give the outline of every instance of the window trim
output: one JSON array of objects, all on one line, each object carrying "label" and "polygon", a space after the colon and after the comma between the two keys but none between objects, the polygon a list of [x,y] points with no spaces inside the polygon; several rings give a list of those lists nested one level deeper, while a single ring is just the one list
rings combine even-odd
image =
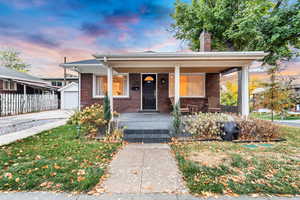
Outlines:
[{"label": "window trim", "polygon": [[[4,84],[2,86],[4,91],[17,91],[17,83],[15,81],[7,80],[3,80],[2,84]],[[9,88],[6,88],[5,85],[6,82],[10,83],[9,84]],[[11,84],[12,82],[13,84],[13,88],[10,88]]]},{"label": "window trim", "polygon": [[[204,91],[204,95],[202,96],[181,96],[180,94],[180,98],[206,98],[206,73],[180,73],[180,77],[182,75],[203,75],[204,79],[203,78]],[[169,98],[173,98],[175,96],[170,96],[170,76],[176,74],[174,73],[169,73],[169,79],[168,83],[169,81],[168,88],[168,96]]]},{"label": "window trim", "polygon": [[[96,95],[96,76],[106,76],[108,75],[99,74],[95,74],[94,72],[93,77],[93,84],[92,88],[93,98],[103,99],[106,96],[104,95]],[[122,75],[128,76],[127,77],[127,93],[128,91],[127,95],[117,96],[113,96],[113,98],[128,98],[130,97],[129,92],[130,92],[129,89],[129,73],[116,73],[118,74],[113,74],[113,76]]]}]

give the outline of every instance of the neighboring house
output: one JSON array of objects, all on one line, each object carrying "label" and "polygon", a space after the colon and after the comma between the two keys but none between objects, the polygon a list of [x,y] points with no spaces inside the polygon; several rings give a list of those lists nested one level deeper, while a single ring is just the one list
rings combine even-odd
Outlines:
[{"label": "neighboring house", "polygon": [[54,92],[57,90],[54,86],[53,88],[50,83],[27,73],[20,72],[9,68],[0,66],[0,93],[9,93],[22,94],[26,93],[27,94],[40,94]]},{"label": "neighboring house", "polygon": [[122,113],[123,112],[156,111],[167,113],[171,112],[172,104],[180,103],[181,107],[189,105],[194,105],[198,107],[200,111],[218,111],[220,108],[220,75],[231,71],[242,70],[242,103],[242,115],[248,115],[249,111],[248,76],[248,69],[251,63],[256,60],[261,59],[266,55],[264,52],[211,52],[210,46],[211,42],[209,33],[202,33],[200,37],[201,45],[201,52],[189,52],[181,53],[177,52],[165,53],[146,52],[142,53],[106,54],[94,54],[95,59],[61,64],[60,66],[75,70],[80,74],[79,80],[80,90],[80,106],[83,107],[96,103],[103,103],[103,97],[107,94],[110,100],[112,110]]},{"label": "neighboring house", "polygon": [[59,90],[61,94],[61,104],[60,108],[63,109],[78,109],[79,101],[79,96],[78,91],[79,91],[78,87],[78,83],[73,82],[69,84],[59,89]]},{"label": "neighboring house", "polygon": [[66,85],[65,83],[65,79],[63,78],[42,78],[42,79],[51,83],[51,85],[59,88],[63,87],[73,82],[78,83],[78,77],[66,77]]}]

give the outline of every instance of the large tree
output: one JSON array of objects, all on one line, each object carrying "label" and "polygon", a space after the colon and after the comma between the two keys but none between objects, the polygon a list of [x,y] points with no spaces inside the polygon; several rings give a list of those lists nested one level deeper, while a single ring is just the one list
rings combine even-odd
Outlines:
[{"label": "large tree", "polygon": [[200,33],[204,30],[212,34],[212,48],[215,50],[236,50],[240,51],[255,50],[265,51],[269,54],[263,59],[263,63],[267,69],[271,81],[265,85],[270,91],[269,105],[274,110],[280,102],[278,96],[275,95],[277,84],[274,78],[276,73],[280,70],[280,61],[289,59],[295,54],[291,47],[300,48],[300,0],[192,0],[191,4],[177,0],[175,4],[175,8],[172,16],[175,22],[171,26],[176,39],[187,40],[192,50],[199,50],[200,44],[199,37]]},{"label": "large tree", "polygon": [[19,51],[12,49],[8,49],[6,50],[0,50],[0,64],[3,66],[19,71],[23,72],[27,72],[30,65],[25,63],[20,56],[21,53]]},{"label": "large tree", "polygon": [[272,65],[276,65],[276,61],[280,59],[288,59],[293,55],[290,46],[299,46],[300,42],[299,38],[300,34],[300,0],[286,0],[192,0],[191,4],[177,0],[175,4],[175,8],[172,14],[174,22],[171,29],[177,39],[186,40],[192,50],[199,50],[200,43],[199,38],[200,33],[204,30],[212,33],[212,48],[215,50],[237,50],[241,51],[250,50],[260,50],[270,53],[264,58],[264,62]]}]

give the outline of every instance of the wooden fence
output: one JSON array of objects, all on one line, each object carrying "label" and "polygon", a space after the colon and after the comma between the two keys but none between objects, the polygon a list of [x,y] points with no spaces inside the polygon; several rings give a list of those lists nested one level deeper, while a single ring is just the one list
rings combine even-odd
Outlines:
[{"label": "wooden fence", "polygon": [[58,109],[59,107],[58,96],[55,94],[26,94],[28,95],[21,94],[1,93],[0,96],[0,116],[18,115],[18,114],[34,112],[35,112]]}]

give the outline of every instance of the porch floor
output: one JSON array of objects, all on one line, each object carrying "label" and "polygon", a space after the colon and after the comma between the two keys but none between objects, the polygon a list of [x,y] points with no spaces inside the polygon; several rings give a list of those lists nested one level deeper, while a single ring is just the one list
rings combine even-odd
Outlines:
[{"label": "porch floor", "polygon": [[126,129],[137,130],[166,130],[170,130],[169,129],[171,125],[171,116],[170,114],[150,112],[144,112],[146,113],[140,112],[142,113],[121,113],[119,117],[117,118],[120,127],[126,127]]}]

